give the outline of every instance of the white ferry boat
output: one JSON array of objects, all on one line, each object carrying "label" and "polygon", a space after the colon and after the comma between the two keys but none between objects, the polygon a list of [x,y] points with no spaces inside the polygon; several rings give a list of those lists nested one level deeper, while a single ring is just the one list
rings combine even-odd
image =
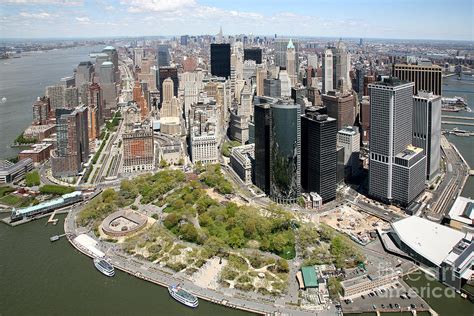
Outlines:
[{"label": "white ferry boat", "polygon": [[109,277],[111,277],[115,275],[115,271],[113,266],[103,258],[94,258],[93,261],[96,268],[98,270],[105,275]]},{"label": "white ferry boat", "polygon": [[170,294],[174,299],[183,304],[189,307],[196,308],[198,305],[198,298],[185,290],[178,285],[172,285],[168,287],[168,290]]}]

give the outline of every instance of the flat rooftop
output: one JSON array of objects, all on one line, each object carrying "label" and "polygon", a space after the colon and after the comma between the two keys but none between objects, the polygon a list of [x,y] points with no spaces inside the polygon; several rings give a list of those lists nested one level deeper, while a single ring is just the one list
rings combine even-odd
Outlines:
[{"label": "flat rooftop", "polygon": [[441,264],[458,242],[464,238],[465,234],[461,232],[416,216],[411,216],[392,223],[392,226],[395,232],[403,243],[404,243],[414,251],[434,264],[440,266]]},{"label": "flat rooftop", "polygon": [[448,214],[451,219],[461,222],[467,225],[474,226],[474,200],[466,197],[459,196],[456,200]]},{"label": "flat rooftop", "polygon": [[414,87],[414,84],[415,83],[407,81],[398,79],[400,78],[394,77],[387,77],[389,78],[385,78],[381,81],[375,82],[368,85],[371,86],[377,86],[396,87],[406,85],[413,85]]},{"label": "flat rooftop", "polygon": [[417,155],[424,150],[421,148],[410,145],[406,147],[406,149],[396,155],[396,157],[404,159],[409,160]]}]

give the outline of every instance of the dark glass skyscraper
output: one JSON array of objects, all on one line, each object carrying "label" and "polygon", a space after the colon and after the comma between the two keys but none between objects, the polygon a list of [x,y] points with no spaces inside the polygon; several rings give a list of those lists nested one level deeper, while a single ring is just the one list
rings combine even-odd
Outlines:
[{"label": "dark glass skyscraper", "polygon": [[264,97],[254,97],[254,130],[255,152],[255,167],[254,171],[255,185],[258,187],[268,195],[270,192],[270,114],[271,116],[270,105],[276,101],[275,99]]},{"label": "dark glass skyscraper", "polygon": [[262,62],[262,49],[258,48],[246,48],[248,49],[244,49],[244,60],[253,60],[257,63],[255,64],[261,64]]},{"label": "dark glass skyscraper", "polygon": [[158,88],[160,93],[160,105],[163,101],[163,81],[167,79],[167,78],[171,78],[173,80],[174,86],[174,90],[173,92],[176,97],[178,94],[178,89],[179,83],[178,72],[176,67],[160,67],[159,70],[159,81],[158,79],[159,84]]},{"label": "dark glass skyscraper", "polygon": [[301,194],[301,183],[300,179],[301,173],[301,154],[300,150],[301,146],[301,125],[300,117],[301,113],[300,106],[295,104],[291,101],[279,101],[271,106],[270,143],[270,198],[278,203],[283,203],[287,204],[296,203]]},{"label": "dark glass skyscraper", "polygon": [[157,55],[157,63],[158,67],[169,66],[170,62],[169,46],[166,44],[160,44],[159,46],[158,44]]},{"label": "dark glass skyscraper", "polygon": [[336,119],[323,115],[309,108],[301,119],[301,134],[302,147],[301,151],[302,169],[302,186],[305,191],[310,192],[317,192],[321,197],[324,202],[330,201],[336,197],[336,174],[337,158],[336,153],[337,131]]},{"label": "dark glass skyscraper", "polygon": [[230,44],[211,44],[210,49],[211,74],[215,76],[228,78],[230,75],[230,63],[231,51]]}]

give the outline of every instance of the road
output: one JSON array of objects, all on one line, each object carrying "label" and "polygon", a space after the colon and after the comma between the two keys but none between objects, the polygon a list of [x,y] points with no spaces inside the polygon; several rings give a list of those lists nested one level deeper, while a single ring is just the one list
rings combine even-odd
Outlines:
[{"label": "road", "polygon": [[437,189],[433,194],[433,198],[431,204],[431,209],[425,213],[432,219],[436,219],[441,220],[443,216],[447,214],[452,206],[456,198],[461,192],[469,172],[469,167],[464,162],[456,150],[451,143],[450,144],[444,135],[441,138],[441,143],[442,155],[446,165],[446,172],[444,177]]}]

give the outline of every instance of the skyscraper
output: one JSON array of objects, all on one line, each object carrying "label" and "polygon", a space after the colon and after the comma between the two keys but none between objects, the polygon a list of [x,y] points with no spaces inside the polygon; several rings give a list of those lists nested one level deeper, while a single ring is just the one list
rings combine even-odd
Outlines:
[{"label": "skyscraper", "polygon": [[174,84],[172,79],[168,77],[168,78],[163,81],[163,102],[171,101],[172,97],[175,96],[174,93]]},{"label": "skyscraper", "polygon": [[170,78],[173,82],[173,95],[177,96],[178,94],[179,81],[177,68],[175,67],[170,66],[168,67],[160,67],[159,70],[159,78],[158,80],[159,84],[158,88],[160,93],[160,105],[163,101],[163,82],[168,78]]},{"label": "skyscraper", "polygon": [[360,135],[356,126],[348,126],[338,131],[337,136],[337,145],[344,148],[344,178],[350,178],[353,176],[357,176],[359,172],[359,166],[360,144]]},{"label": "skyscraper", "polygon": [[323,57],[323,61],[322,65],[323,71],[322,93],[325,94],[333,90],[333,53],[331,49],[326,49],[324,52]]},{"label": "skyscraper", "polygon": [[433,93],[420,91],[417,96],[413,96],[414,101],[413,108],[413,145],[423,148],[425,154],[427,158],[426,165],[426,180],[433,180],[439,172],[440,158],[441,117],[441,97],[439,96],[433,95]]},{"label": "skyscraper", "polygon": [[405,205],[409,204],[415,197],[423,191],[425,176],[426,160],[422,149],[411,146],[412,138],[413,89],[414,84],[391,77],[381,82],[369,84],[369,91],[371,104],[370,127],[369,179],[369,194],[375,198],[388,202],[393,202]]},{"label": "skyscraper", "polygon": [[144,50],[142,47],[139,47],[135,48],[133,52],[134,52],[134,65],[140,67],[141,69],[142,63],[142,59],[144,56]]},{"label": "skyscraper", "polygon": [[159,46],[158,44],[157,55],[157,63],[158,67],[169,66],[170,62],[169,45],[165,44],[160,44]]},{"label": "skyscraper", "polygon": [[82,85],[90,82],[92,77],[93,69],[93,64],[89,61],[83,61],[85,62],[80,62],[76,70],[75,75],[75,84],[77,88],[80,88]]},{"label": "skyscraper", "polygon": [[255,64],[262,64],[262,49],[260,48],[248,48],[244,49],[244,61],[247,60],[253,60],[257,63]]},{"label": "skyscraper", "polygon": [[301,117],[301,139],[302,143],[301,154],[302,165],[301,170],[301,182],[303,189],[307,192],[317,192],[321,197],[324,203],[336,198],[336,135],[337,131],[336,126],[336,119],[327,116],[318,112],[311,108],[306,110],[305,115]]},{"label": "skyscraper", "polygon": [[259,66],[257,67],[256,76],[256,95],[259,96],[263,96],[264,94],[264,81],[267,77],[267,71],[263,66]]},{"label": "skyscraper", "polygon": [[89,153],[88,124],[88,111],[86,107],[78,107],[75,109],[56,109],[56,122],[57,144],[56,149],[51,156],[51,160],[53,176],[58,177],[63,177],[76,176],[82,170],[83,164],[87,161]]},{"label": "skyscraper", "polygon": [[285,98],[287,97],[291,97],[291,80],[286,70],[281,70],[279,73],[279,78],[281,86],[281,97]]},{"label": "skyscraper", "polygon": [[230,63],[231,51],[230,44],[211,44],[210,49],[210,54],[211,74],[215,76],[227,78],[230,77]]},{"label": "skyscraper", "polygon": [[351,91],[351,83],[349,75],[350,65],[350,54],[347,52],[345,44],[340,40],[336,45],[325,50],[323,57],[323,93],[325,94],[331,91],[339,90],[346,94]]},{"label": "skyscraper", "polygon": [[348,94],[344,95],[338,92],[334,91],[329,91],[328,94],[322,94],[322,101],[323,105],[327,107],[327,113],[329,116],[337,119],[337,129],[339,130],[346,126],[352,126],[355,121],[355,99],[352,94]]},{"label": "skyscraper", "polygon": [[116,49],[112,46],[106,46],[102,51],[102,53],[106,54],[108,57],[108,61],[112,62],[113,66],[113,80],[115,83],[120,82],[120,73],[118,65],[118,54]]},{"label": "skyscraper", "polygon": [[113,63],[109,61],[105,61],[100,65],[99,72],[100,73],[99,78],[99,83],[102,90],[102,96],[104,101],[103,114],[104,118],[110,118],[112,114],[112,110],[116,109],[117,103],[117,94],[116,87],[114,79],[114,67]]},{"label": "skyscraper", "polygon": [[264,95],[269,97],[276,98],[280,98],[281,96],[281,81],[278,79],[264,79]]},{"label": "skyscraper", "polygon": [[[275,65],[279,67],[287,67],[287,49],[290,39],[288,39],[276,38],[274,42]],[[296,40],[292,40],[293,44],[295,48],[295,69],[298,69],[299,49],[299,42]]]},{"label": "skyscraper", "polygon": [[362,99],[360,107],[361,111],[360,116],[360,123],[362,130],[362,140],[365,145],[369,142],[370,130],[370,100],[368,96],[363,96]]},{"label": "skyscraper", "polygon": [[48,86],[46,89],[46,95],[50,100],[51,111],[52,110],[54,110],[58,108],[62,108],[64,105],[64,91],[65,87],[61,85],[56,85],[52,86]]},{"label": "skyscraper", "polygon": [[295,104],[291,101],[279,101],[271,105],[270,128],[270,198],[278,203],[290,204],[296,203],[301,194],[301,123],[300,117],[301,113],[300,106]]},{"label": "skyscraper", "polygon": [[70,108],[74,108],[78,106],[79,104],[79,100],[78,89],[75,87],[69,87],[64,90],[64,106]]},{"label": "skyscraper", "polygon": [[271,116],[270,107],[272,103],[276,102],[276,99],[268,97],[254,97],[254,122],[255,130],[254,128],[255,148],[255,170],[254,174],[255,181],[255,185],[268,195],[270,192],[270,114]]},{"label": "skyscraper", "polygon": [[423,65],[401,64],[393,64],[392,75],[401,79],[415,83],[413,93],[416,94],[421,90],[423,91],[432,92],[436,95],[442,95],[442,67],[435,65]]},{"label": "skyscraper", "polygon": [[319,66],[318,55],[316,54],[310,54],[307,56],[308,66],[308,67],[312,67],[312,69],[316,69],[320,67]]},{"label": "skyscraper", "polygon": [[44,96],[42,97],[38,97],[36,102],[34,103],[32,107],[33,117],[33,125],[44,125],[48,123],[50,110],[50,99]]},{"label": "skyscraper", "polygon": [[295,51],[295,47],[291,39],[290,40],[287,47],[287,55],[286,53],[287,61],[286,68],[290,79],[291,87],[294,87],[297,81],[296,65],[295,56],[296,58]]}]

